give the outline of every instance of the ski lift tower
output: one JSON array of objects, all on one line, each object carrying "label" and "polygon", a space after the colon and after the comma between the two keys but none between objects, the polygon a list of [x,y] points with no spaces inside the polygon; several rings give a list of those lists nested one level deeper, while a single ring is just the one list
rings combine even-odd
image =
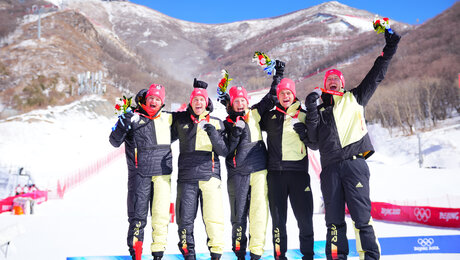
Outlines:
[{"label": "ski lift tower", "polygon": [[38,16],[39,14],[38,23],[37,30],[38,30],[37,34],[39,41],[41,37],[41,17],[42,9],[44,8],[40,7],[38,9]]}]

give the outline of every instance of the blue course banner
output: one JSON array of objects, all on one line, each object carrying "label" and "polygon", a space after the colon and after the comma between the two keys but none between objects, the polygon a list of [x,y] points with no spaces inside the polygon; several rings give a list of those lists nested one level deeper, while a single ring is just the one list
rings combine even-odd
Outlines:
[{"label": "blue course banner", "polygon": [[382,255],[395,255],[410,254],[414,254],[441,253],[460,253],[460,235],[446,235],[444,236],[425,236],[405,237],[383,238],[379,239],[382,250]]},{"label": "blue course banner", "polygon": [[[447,253],[460,253],[460,235],[445,235],[443,236],[425,236],[403,237],[395,237],[379,238],[380,246],[381,244],[382,255],[388,255],[425,254],[434,253],[438,254]],[[131,256],[86,256],[84,257],[67,257],[67,260],[132,260]],[[314,245],[315,259],[321,259],[326,258],[325,253],[325,241],[316,241]],[[288,259],[303,259],[299,249],[291,249],[287,251],[286,255]],[[354,239],[349,239],[349,256],[354,257],[358,256]],[[163,258],[163,260],[182,260],[183,256],[179,254],[166,254]],[[263,260],[274,259],[272,250],[266,250],[261,259]],[[231,260],[236,258],[233,252],[225,252],[221,259],[224,260]],[[206,260],[210,259],[209,253],[201,253],[196,256],[196,260]],[[141,260],[151,260],[153,256],[143,255]],[[249,259],[250,257],[248,252],[246,259]]]}]

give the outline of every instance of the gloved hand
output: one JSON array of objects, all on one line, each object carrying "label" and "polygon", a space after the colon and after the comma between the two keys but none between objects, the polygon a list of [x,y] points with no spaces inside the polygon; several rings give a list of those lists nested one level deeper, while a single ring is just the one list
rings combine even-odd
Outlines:
[{"label": "gloved hand", "polygon": [[206,131],[209,136],[213,133],[212,132],[216,131],[216,127],[215,129],[214,125],[210,124],[211,123],[205,122],[207,123],[203,125],[203,130]]},{"label": "gloved hand", "polygon": [[206,82],[199,80],[198,81],[195,77],[194,80],[193,87],[195,88],[199,88],[206,89],[208,85]]},{"label": "gloved hand", "polygon": [[246,125],[244,120],[238,120],[234,125],[234,127],[232,129],[232,134],[234,137],[238,137],[241,136]]},{"label": "gloved hand", "polygon": [[385,40],[387,45],[390,45],[394,46],[398,44],[400,40],[401,36],[399,35],[394,31],[391,34],[386,28],[385,30]]},{"label": "gloved hand", "polygon": [[129,112],[127,113],[121,114],[119,117],[119,123],[120,125],[126,132],[131,129],[132,123],[132,121],[131,120],[134,115],[134,113],[133,112]]},{"label": "gloved hand", "polygon": [[307,108],[307,110],[314,109],[315,109],[317,105],[317,101],[321,96],[322,92],[321,89],[317,88],[316,88],[309,94],[308,94],[305,100],[305,105]]},{"label": "gloved hand", "polygon": [[386,44],[383,50],[383,57],[390,58],[393,56],[397,49],[397,46],[400,40],[401,36],[399,35],[393,30],[393,34],[391,34],[387,31],[389,30],[385,30],[385,38]]},{"label": "gloved hand", "polygon": [[279,76],[282,77],[284,73],[285,65],[285,63],[284,62],[279,60],[275,60],[275,69],[276,71],[275,76]]},{"label": "gloved hand", "polygon": [[218,99],[218,101],[226,107],[230,104],[230,97],[228,93],[224,93],[224,94],[219,96]]},{"label": "gloved hand", "polygon": [[300,140],[303,141],[306,137],[307,136],[306,129],[306,125],[304,123],[300,122],[294,124],[293,128],[299,136]]},{"label": "gloved hand", "polygon": [[291,125],[294,129],[294,125],[300,122],[298,118],[292,118],[290,124],[291,122]]}]

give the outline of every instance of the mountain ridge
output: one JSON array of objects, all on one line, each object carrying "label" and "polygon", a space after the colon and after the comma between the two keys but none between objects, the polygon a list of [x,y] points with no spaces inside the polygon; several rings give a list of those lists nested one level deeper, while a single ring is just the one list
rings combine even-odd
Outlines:
[{"label": "mountain ridge", "polygon": [[[124,1],[68,0],[63,6],[61,1],[53,0],[54,5],[61,5],[59,11],[42,16],[43,35],[41,40],[36,40],[36,15],[25,16],[21,25],[9,37],[9,41],[1,47],[0,62],[0,89],[2,96],[0,107],[0,118],[49,105],[67,103],[79,98],[73,94],[78,85],[76,74],[100,70],[104,72],[103,84],[108,87],[106,95],[115,97],[121,93],[135,94],[139,89],[148,87],[152,83],[160,83],[167,87],[167,103],[183,103],[188,99],[186,88],[190,90],[194,77],[207,81],[212,90],[220,79],[220,71],[226,68],[234,79],[232,83],[245,86],[249,91],[269,87],[271,80],[251,59],[254,51],[263,51],[273,59],[279,59],[287,62],[285,76],[296,80],[299,97],[303,96],[321,80],[319,72],[331,66],[347,71],[352,85],[364,71],[354,71],[353,67],[361,68],[369,65],[355,65],[356,61],[363,64],[362,57],[377,57],[384,45],[383,36],[374,34],[372,20],[375,14],[347,6],[335,1],[325,3],[279,16],[220,24],[203,24],[179,20],[143,6]],[[412,35],[418,27],[392,21],[392,26],[398,33]],[[62,56],[52,58],[35,56],[40,48],[61,52]],[[22,69],[34,64],[36,71],[32,73]],[[87,30],[75,30],[80,24],[87,26]],[[61,34],[62,43],[52,42]],[[86,43],[89,34],[93,34],[91,43]],[[65,48],[75,44],[74,50]],[[59,65],[48,65],[57,61]],[[212,97],[215,91],[209,90]],[[62,23],[67,26],[55,26]]]}]

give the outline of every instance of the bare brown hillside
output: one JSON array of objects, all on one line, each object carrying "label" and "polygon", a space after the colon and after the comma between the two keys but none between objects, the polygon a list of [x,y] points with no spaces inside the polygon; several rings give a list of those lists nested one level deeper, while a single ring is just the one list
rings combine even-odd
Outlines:
[{"label": "bare brown hillside", "polygon": [[[14,40],[2,47],[0,54],[0,90],[2,102],[6,108],[0,113],[2,117],[52,105],[60,105],[65,104],[79,97],[77,93],[78,85],[78,74],[100,71],[104,72],[103,85],[108,86],[106,95],[112,96],[111,99],[121,95],[121,92],[130,93],[136,93],[140,88],[148,87],[155,78],[162,79],[161,69],[156,69],[154,65],[147,63],[139,56],[121,43],[98,31],[94,24],[81,14],[73,10],[44,14],[41,20],[42,31],[40,41],[37,37],[37,21],[22,24],[17,30]],[[173,80],[165,79],[161,81],[173,86],[182,86]]]},{"label": "bare brown hillside", "polygon": [[[155,82],[166,86],[168,103],[187,102],[194,76],[209,83],[210,93],[214,95],[221,69],[227,69],[234,80],[233,84],[246,86],[250,91],[268,87],[272,80],[251,59],[254,51],[263,51],[273,59],[279,59],[286,62],[285,76],[296,80],[298,97],[302,100],[310,90],[322,84],[325,69],[334,67],[344,71],[348,89],[357,85],[367,72],[385,44],[383,35],[378,35],[371,29],[373,14],[364,10],[355,9],[334,1],[277,17],[213,25],[192,23],[175,19],[145,7],[128,2],[88,0],[82,1],[70,1],[63,9],[42,15],[42,40],[37,39],[37,16],[21,14],[17,11],[27,7],[12,4],[19,1],[0,1],[0,12],[10,12],[19,18],[14,24],[3,26],[3,35],[0,42],[0,117],[24,112],[34,108],[66,103],[80,97],[74,94],[78,84],[77,74],[98,71],[104,72],[103,85],[107,88],[106,97],[111,98],[125,94],[131,95]],[[410,85],[439,85],[444,90],[450,90],[457,76],[459,64],[458,38],[459,2],[453,8],[417,27],[392,21],[392,27],[403,36],[399,49],[380,89],[389,89],[388,94],[376,93],[372,101],[393,100],[391,94]],[[398,118],[394,116],[382,116],[382,112],[370,104],[367,118],[375,122],[382,118]],[[430,111],[427,117],[432,119],[446,117],[449,113],[439,105],[431,104],[429,110],[440,107],[439,115]],[[446,106],[451,110],[459,106],[452,102]],[[457,93],[446,92],[453,98]],[[426,111],[419,102],[420,111]],[[386,119],[387,124],[395,125]]]},{"label": "bare brown hillside", "polygon": [[460,71],[460,29],[460,2],[457,2],[449,9],[406,34],[401,41],[397,52],[387,73],[387,77],[375,94],[368,107],[368,119],[389,126],[397,126],[403,129],[408,133],[412,133],[418,129],[423,130],[435,126],[437,121],[448,117],[455,111],[460,113],[460,92],[458,78]]}]

